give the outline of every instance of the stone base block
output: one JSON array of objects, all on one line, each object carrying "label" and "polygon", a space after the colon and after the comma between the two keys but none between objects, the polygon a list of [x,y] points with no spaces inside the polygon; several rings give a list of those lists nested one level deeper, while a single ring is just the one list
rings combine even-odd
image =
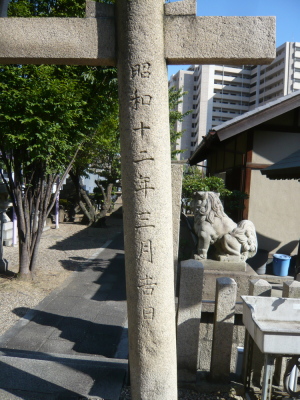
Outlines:
[{"label": "stone base block", "polygon": [[242,301],[240,297],[242,295],[248,295],[249,285],[249,280],[254,279],[258,277],[257,273],[246,263],[246,271],[224,270],[218,270],[208,269],[204,264],[204,273],[203,296],[203,300],[215,300],[216,283],[216,279],[222,277],[227,277],[231,278],[235,280],[237,284],[237,300],[238,302]]},{"label": "stone base block", "polygon": [[12,246],[13,243],[12,239],[8,239],[3,241],[3,245],[8,247]]},{"label": "stone base block", "polygon": [[240,271],[245,272],[246,270],[246,262],[242,261],[232,261],[222,260],[218,261],[216,260],[207,259],[203,260],[200,260],[206,270],[210,270],[221,271],[222,273],[225,271]]}]

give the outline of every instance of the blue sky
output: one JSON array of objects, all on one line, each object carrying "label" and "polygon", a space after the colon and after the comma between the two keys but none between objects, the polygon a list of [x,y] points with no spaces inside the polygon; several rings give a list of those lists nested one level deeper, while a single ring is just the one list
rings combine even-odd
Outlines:
[{"label": "blue sky", "polygon": [[[300,0],[212,0],[197,0],[197,15],[202,16],[276,16],[276,47],[288,41],[291,42],[295,41],[300,43]],[[189,66],[169,66],[169,75],[176,73],[180,69],[185,69]]]}]

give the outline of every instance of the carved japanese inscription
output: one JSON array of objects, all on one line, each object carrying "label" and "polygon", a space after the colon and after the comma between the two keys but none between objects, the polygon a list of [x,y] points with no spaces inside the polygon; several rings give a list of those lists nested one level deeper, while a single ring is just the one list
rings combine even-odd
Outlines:
[{"label": "carved japanese inscription", "polygon": [[143,310],[143,320],[152,321],[155,316],[155,310],[151,303],[151,299],[157,286],[156,280],[154,276],[155,271],[152,270],[153,260],[153,239],[149,237],[149,229],[155,228],[154,218],[147,202],[151,201],[151,196],[155,191],[155,187],[151,177],[151,173],[144,173],[148,171],[147,164],[155,162],[151,149],[151,123],[147,121],[147,115],[144,111],[150,108],[154,97],[143,86],[139,86],[140,80],[151,80],[151,63],[147,61],[144,62],[138,63],[131,66],[131,78],[138,89],[134,88],[130,98],[130,103],[132,111],[138,119],[141,111],[143,118],[139,124],[134,126],[133,131],[141,136],[135,138],[132,144],[133,150],[133,162],[136,166],[135,192],[141,196],[146,202],[139,202],[139,208],[136,214],[136,220],[135,227],[139,232],[143,239],[140,243],[140,251],[138,259],[139,265],[138,271],[139,271],[138,289],[144,305]]},{"label": "carved japanese inscription", "polygon": [[131,78],[133,78],[137,76],[143,78],[149,78],[151,74],[151,64],[148,62],[147,62],[140,64],[136,64],[132,66],[131,67]]}]

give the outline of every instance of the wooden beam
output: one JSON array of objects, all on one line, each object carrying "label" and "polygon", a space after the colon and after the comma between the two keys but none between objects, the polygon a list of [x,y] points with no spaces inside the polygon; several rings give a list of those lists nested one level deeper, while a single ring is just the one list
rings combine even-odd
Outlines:
[{"label": "wooden beam", "polygon": [[248,162],[246,164],[246,168],[255,169],[262,169],[267,167],[273,164],[270,163],[266,164],[260,163],[262,164],[258,163]]},{"label": "wooden beam", "polygon": [[[253,131],[247,135],[247,150],[246,157],[245,162],[246,160],[246,166],[248,163],[252,163],[253,149]],[[245,168],[245,186],[244,191],[249,197],[250,195],[251,179],[252,170],[249,168]],[[249,199],[245,199],[244,203],[245,207],[243,211],[243,219],[248,219],[249,211]]]}]

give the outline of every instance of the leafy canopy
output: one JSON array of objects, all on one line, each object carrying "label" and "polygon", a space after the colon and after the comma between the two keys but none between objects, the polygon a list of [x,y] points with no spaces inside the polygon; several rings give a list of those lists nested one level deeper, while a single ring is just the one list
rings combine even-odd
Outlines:
[{"label": "leafy canopy", "polygon": [[[38,66],[28,65],[18,66],[0,66],[0,127],[2,134],[1,149],[8,154],[12,152],[22,153],[24,173],[35,163],[42,160],[47,169],[48,173],[63,169],[75,152],[78,146],[84,143],[93,132],[115,102],[116,84],[109,86],[105,81],[115,77],[115,69],[98,69],[93,71],[91,67],[55,66],[46,65]],[[87,74],[97,74],[97,80],[87,79]]]},{"label": "leafy canopy", "polygon": [[220,197],[223,198],[230,195],[232,192],[225,188],[225,184],[223,179],[215,176],[209,177],[204,177],[202,171],[195,166],[189,167],[183,177],[182,196],[184,198],[192,199],[194,197],[194,193],[198,191],[212,191],[218,193],[220,193]]},{"label": "leafy canopy", "polygon": [[169,117],[170,131],[171,153],[171,159],[175,159],[177,154],[184,152],[186,150],[176,150],[176,144],[177,140],[181,137],[184,131],[176,131],[176,122],[182,122],[186,116],[193,112],[190,110],[184,113],[176,110],[178,105],[183,102],[182,97],[188,92],[185,92],[181,89],[177,90],[174,86],[169,89]]}]

